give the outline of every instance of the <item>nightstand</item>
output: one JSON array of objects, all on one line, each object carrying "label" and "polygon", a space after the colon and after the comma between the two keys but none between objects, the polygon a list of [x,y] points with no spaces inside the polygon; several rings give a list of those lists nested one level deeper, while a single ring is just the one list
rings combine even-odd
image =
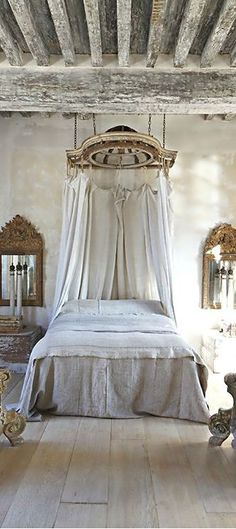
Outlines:
[{"label": "nightstand", "polygon": [[19,372],[25,372],[30,355],[32,350],[34,346],[43,336],[43,332],[41,326],[34,326],[26,325],[21,332],[17,333],[0,333],[0,367],[8,368],[12,371]]},{"label": "nightstand", "polygon": [[236,371],[236,337],[225,336],[216,329],[211,329],[203,335],[202,342],[201,356],[211,370],[215,373],[227,373],[231,371],[234,372]]}]

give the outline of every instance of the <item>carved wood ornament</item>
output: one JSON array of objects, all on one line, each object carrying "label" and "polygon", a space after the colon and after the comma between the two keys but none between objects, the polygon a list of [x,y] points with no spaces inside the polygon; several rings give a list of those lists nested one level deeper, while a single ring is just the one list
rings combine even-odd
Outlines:
[{"label": "carved wood ornament", "polygon": [[7,386],[8,382],[11,377],[10,372],[4,369],[0,369],[0,435],[4,434],[9,441],[12,446],[13,446],[22,442],[21,434],[24,430],[26,425],[26,421],[24,416],[14,410],[9,411],[5,410],[2,404],[2,395]]},{"label": "carved wood ornament", "polygon": [[217,227],[212,230],[207,239],[205,244],[204,253],[212,250],[215,246],[220,245],[222,254],[236,254],[236,228],[233,228],[230,224],[224,223]]},{"label": "carved wood ornament", "polygon": [[8,253],[17,252],[17,249],[19,249],[19,253],[29,253],[34,251],[38,251],[43,249],[43,243],[41,234],[37,231],[33,224],[20,215],[16,215],[12,220],[5,224],[0,233],[0,253]]}]

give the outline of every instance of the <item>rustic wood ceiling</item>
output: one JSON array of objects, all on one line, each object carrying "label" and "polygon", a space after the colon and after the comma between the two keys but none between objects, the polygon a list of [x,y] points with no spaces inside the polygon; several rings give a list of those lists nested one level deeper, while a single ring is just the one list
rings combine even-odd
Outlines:
[{"label": "rustic wood ceiling", "polygon": [[[235,113],[236,109],[236,0],[0,0],[0,76],[0,109],[5,111],[16,110],[74,111],[119,112],[139,112],[174,112]],[[90,56],[90,63],[85,63],[85,57]],[[105,90],[108,97],[100,97]],[[167,61],[168,68],[163,62],[163,56]],[[62,85],[62,95],[58,95]],[[37,88],[32,80],[37,81]],[[151,91],[152,99],[148,96]]]}]

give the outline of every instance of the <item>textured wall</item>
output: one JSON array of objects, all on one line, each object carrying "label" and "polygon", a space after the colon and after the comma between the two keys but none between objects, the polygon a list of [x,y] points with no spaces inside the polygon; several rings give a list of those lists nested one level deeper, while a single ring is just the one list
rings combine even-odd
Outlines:
[{"label": "textured wall", "polygon": [[[217,117],[210,121],[204,121],[202,116],[172,116],[167,118],[167,146],[178,149],[179,153],[176,163],[171,173],[173,185],[174,229],[175,299],[179,328],[191,345],[199,347],[202,331],[207,326],[215,323],[220,316],[219,311],[208,311],[200,309],[201,285],[201,249],[209,230],[220,222],[229,222],[236,225],[236,148],[234,139],[236,134],[236,119],[227,123]],[[44,259],[44,308],[24,308],[24,318],[47,326],[53,298],[61,223],[61,200],[65,170],[65,149],[73,146],[73,121],[55,115],[49,119],[38,116],[26,119],[18,115],[10,118],[0,117],[0,157],[1,161],[0,184],[0,226],[17,213],[25,216],[35,224],[44,237],[45,246]],[[143,117],[99,116],[97,120],[98,131],[123,123],[142,131],[147,132],[147,120]],[[92,121],[79,121],[79,136],[81,140],[92,133]],[[155,117],[153,121],[153,135],[161,136],[161,118]]]}]

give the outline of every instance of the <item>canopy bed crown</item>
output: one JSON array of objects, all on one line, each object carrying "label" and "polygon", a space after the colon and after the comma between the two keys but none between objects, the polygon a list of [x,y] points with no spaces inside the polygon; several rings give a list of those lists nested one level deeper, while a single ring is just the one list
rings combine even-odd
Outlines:
[{"label": "canopy bed crown", "polygon": [[151,114],[149,117],[148,134],[138,132],[131,128],[123,125],[118,126],[108,129],[105,133],[96,134],[96,128],[95,119],[93,114],[94,130],[94,135],[88,138],[77,148],[77,115],[75,115],[74,130],[74,149],[66,151],[67,155],[68,171],[70,175],[75,167],[85,168],[86,167],[112,169],[116,168],[121,169],[155,168],[161,169],[163,167],[167,173],[169,168],[173,166],[177,155],[177,151],[166,149],[165,145],[166,125],[165,114],[163,120],[163,147],[158,139],[151,135]]}]

